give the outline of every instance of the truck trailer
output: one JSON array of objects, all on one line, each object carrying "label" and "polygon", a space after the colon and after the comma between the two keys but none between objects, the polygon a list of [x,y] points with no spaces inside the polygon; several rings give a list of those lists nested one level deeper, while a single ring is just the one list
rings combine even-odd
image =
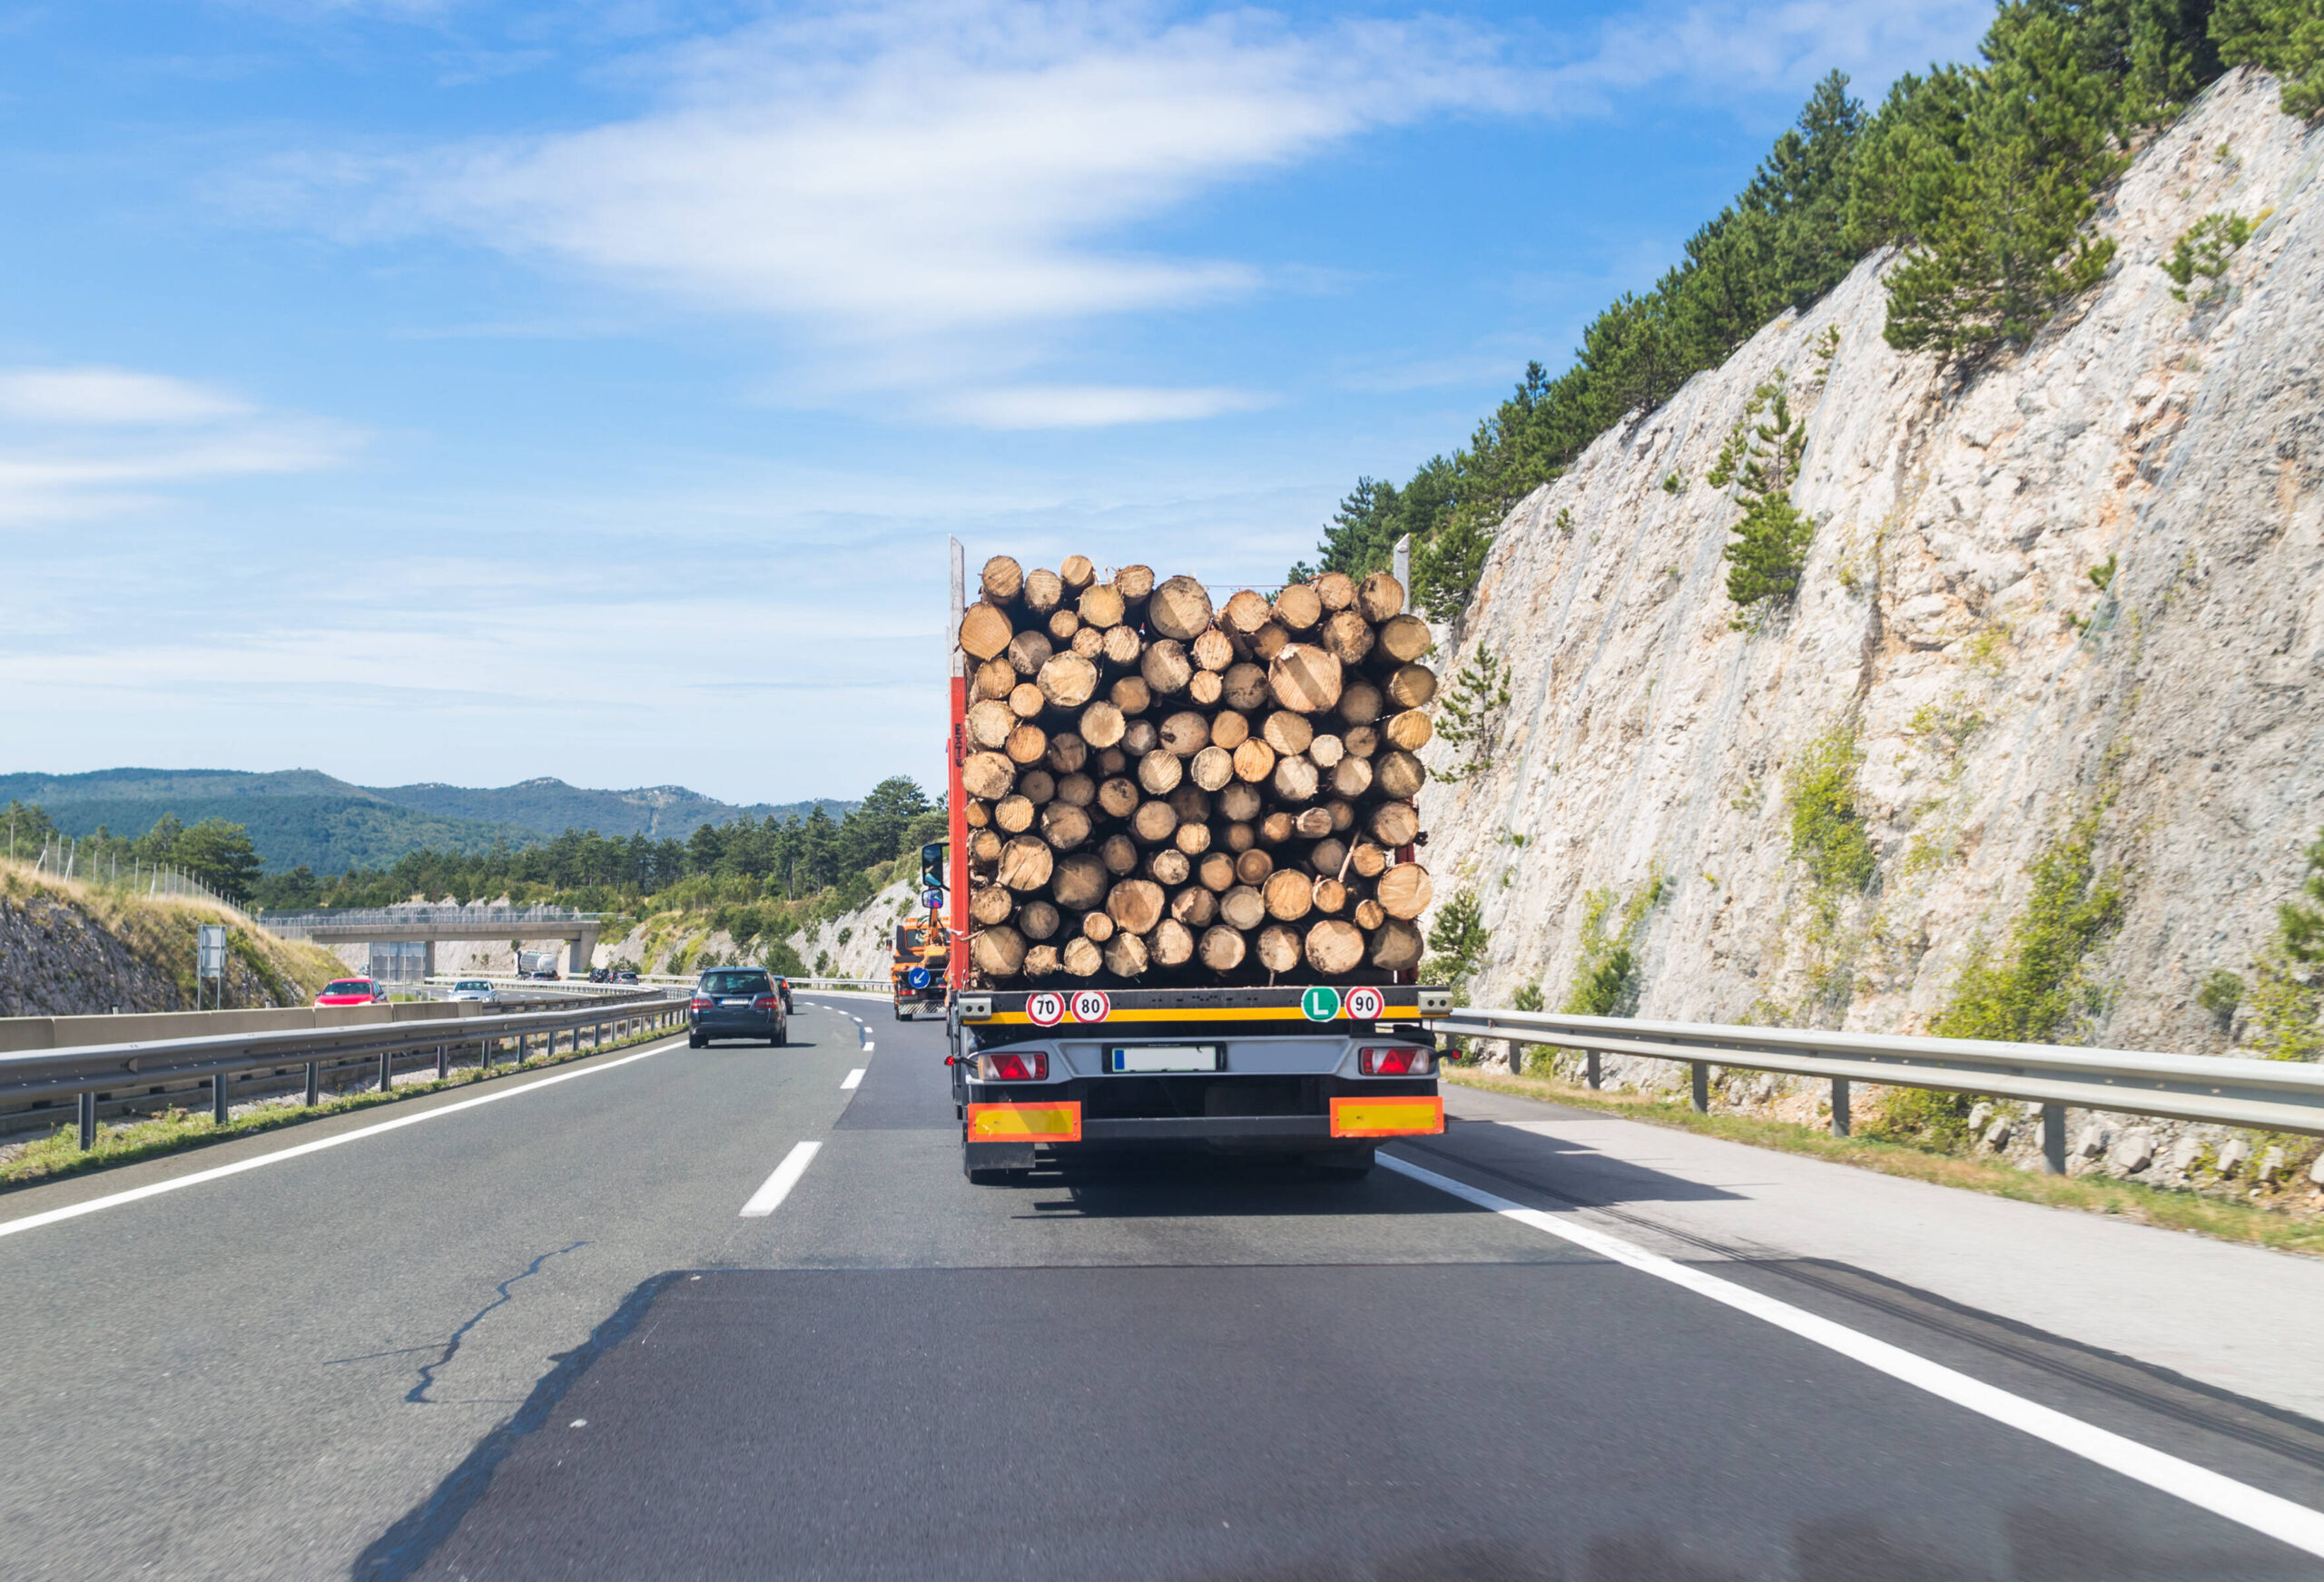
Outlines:
[{"label": "truck trailer", "polygon": [[[1059,971],[1055,951],[1039,958],[1040,980],[1005,968],[1028,959],[1021,936],[999,950],[977,948],[979,928],[1019,932],[971,916],[971,891],[989,897],[997,879],[971,872],[971,804],[989,821],[999,804],[975,795],[963,779],[973,748],[969,724],[974,663],[960,637],[970,608],[963,549],[951,543],[952,634],[948,757],[950,824],[946,889],[952,940],[946,981],[948,1056],[966,1177],[978,1184],[1007,1184],[1047,1163],[1063,1164],[1103,1151],[1167,1148],[1295,1157],[1329,1175],[1359,1176],[1371,1169],[1380,1139],[1443,1132],[1436,1040],[1423,1022],[1450,1010],[1449,991],[1419,984],[1414,968],[1360,961],[1344,970],[1320,971],[1305,959],[1283,971],[1240,960],[1205,974],[1208,955],[1171,970],[1147,968],[1147,952],[1108,956],[1106,970]],[[1014,904],[1019,923],[1039,907],[1043,938],[1058,937],[1058,907],[1022,886]],[[1387,860],[1411,863],[1411,838]],[[1404,951],[1402,936],[1382,950]]]}]

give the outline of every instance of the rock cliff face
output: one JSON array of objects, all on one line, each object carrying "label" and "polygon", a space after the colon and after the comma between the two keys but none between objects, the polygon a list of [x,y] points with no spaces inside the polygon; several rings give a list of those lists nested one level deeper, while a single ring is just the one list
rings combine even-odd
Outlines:
[{"label": "rock cliff face", "polygon": [[[2068,1037],[2116,1046],[2224,1052],[2240,1032],[2193,997],[2207,970],[2250,974],[2324,819],[2324,206],[2316,201],[2324,136],[2278,113],[2272,79],[2232,73],[2136,158],[2098,220],[2120,248],[2111,276],[2025,349],[1962,374],[1886,347],[1878,256],[1804,314],[1782,318],[1653,413],[1602,435],[1571,472],[1525,500],[1505,521],[1444,673],[1491,653],[1512,666],[1508,695],[1479,744],[1436,743],[1425,794],[1440,896],[1473,889],[1492,939],[1472,997],[1494,1005],[1535,984],[1554,1008],[1628,923],[1635,966],[1621,1009],[1644,1017],[1918,1031],[1946,1006],[1974,952],[2000,948],[2028,901],[2031,869],[2085,828],[2097,883],[2120,885],[2120,917],[2084,960]],[[1757,389],[1783,371],[1809,437],[1792,499],[1817,523],[1795,609],[1738,631],[1721,555],[1741,507],[1705,478]],[[1855,760],[1853,806],[1875,865],[1868,884],[1818,882],[1794,840],[1807,775]],[[2201,275],[2181,302],[2162,266],[2188,228],[2215,211],[2264,218],[2206,300]]]},{"label": "rock cliff face", "polygon": [[[915,887],[908,879],[890,883],[858,908],[803,929],[788,940],[812,972],[823,976],[888,978],[892,925],[917,909]],[[706,966],[763,961],[767,941],[759,938],[738,941],[729,932],[710,928],[705,914],[662,913],[638,923],[624,937],[600,942],[593,965],[629,967],[648,973],[686,973]]]},{"label": "rock cliff face", "polygon": [[[192,1009],[195,1002],[194,959],[197,928],[202,923],[229,919],[193,901],[120,897],[33,874],[18,864],[0,869],[0,1017],[83,1015]],[[305,1004],[339,967],[331,953],[231,924],[223,999],[233,1008]]]}]

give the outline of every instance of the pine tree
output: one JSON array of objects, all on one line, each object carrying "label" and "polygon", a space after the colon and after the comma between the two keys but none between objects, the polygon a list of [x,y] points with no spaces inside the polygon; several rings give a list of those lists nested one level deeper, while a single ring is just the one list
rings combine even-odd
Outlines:
[{"label": "pine tree", "polygon": [[2282,79],[2280,104],[2285,113],[2312,119],[2324,114],[2324,6],[2316,0],[2221,0],[2210,21],[2209,33],[2223,65],[2255,64]]},{"label": "pine tree", "polygon": [[1816,523],[1795,507],[1789,495],[1806,444],[1805,426],[1789,409],[1787,375],[1779,368],[1773,380],[1758,387],[1707,479],[1715,487],[1731,487],[1745,511],[1725,552],[1730,565],[1727,585],[1729,597],[1740,609],[1734,624],[1741,629],[1776,605],[1788,603],[1796,594]]}]

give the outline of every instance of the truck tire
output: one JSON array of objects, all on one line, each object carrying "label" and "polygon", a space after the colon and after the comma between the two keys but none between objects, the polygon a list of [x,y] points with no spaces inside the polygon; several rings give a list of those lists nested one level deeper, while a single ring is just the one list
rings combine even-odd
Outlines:
[{"label": "truck tire", "polygon": [[894,1008],[895,1019],[901,1022],[911,1020],[911,1015],[903,1006],[898,1004]]}]

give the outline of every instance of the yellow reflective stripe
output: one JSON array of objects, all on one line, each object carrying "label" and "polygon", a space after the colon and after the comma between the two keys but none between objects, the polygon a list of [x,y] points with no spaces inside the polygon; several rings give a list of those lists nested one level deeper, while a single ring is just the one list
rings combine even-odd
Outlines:
[{"label": "yellow reflective stripe", "polygon": [[1055,1101],[1037,1104],[972,1104],[967,1106],[966,1123],[970,1141],[1017,1141],[1027,1140],[1078,1141],[1081,1136],[1081,1106],[1078,1101]]},{"label": "yellow reflective stripe", "polygon": [[1331,1100],[1332,1135],[1338,1136],[1374,1136],[1441,1134],[1443,1128],[1442,1096],[1334,1096]]}]

